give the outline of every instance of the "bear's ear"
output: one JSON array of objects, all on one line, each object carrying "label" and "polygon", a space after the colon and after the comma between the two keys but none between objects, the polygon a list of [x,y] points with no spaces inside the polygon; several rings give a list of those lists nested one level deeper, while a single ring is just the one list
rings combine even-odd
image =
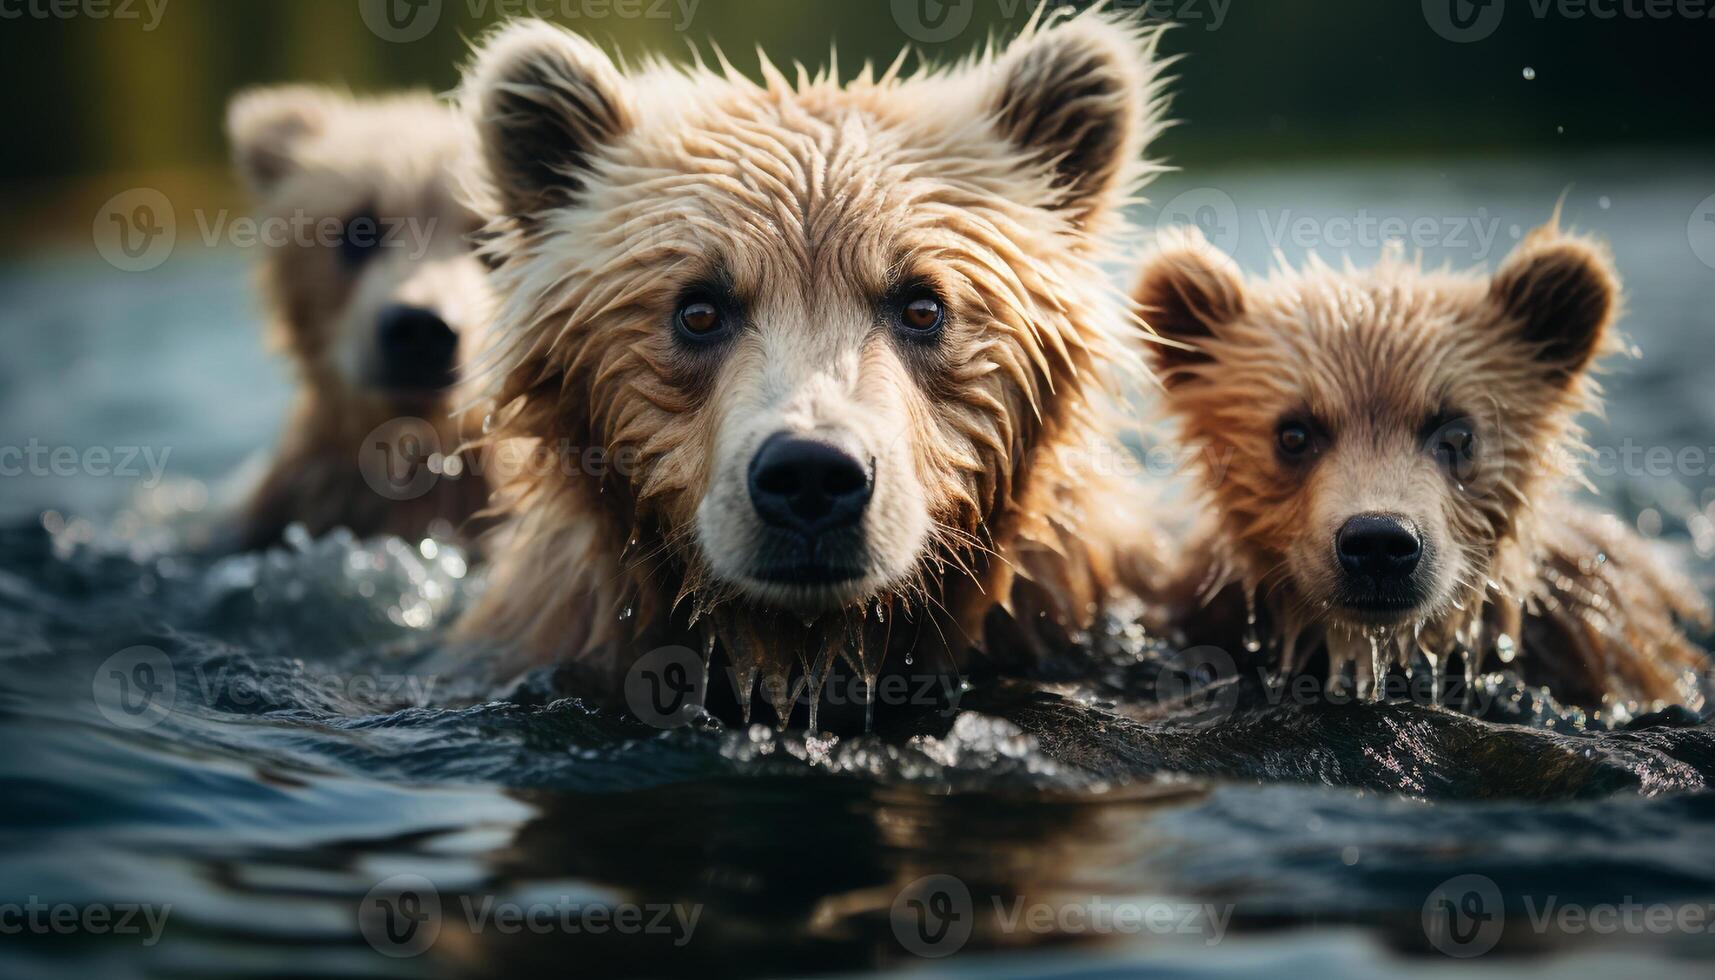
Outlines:
[{"label": "bear's ear", "polygon": [[1150,354],[1160,380],[1170,388],[1196,376],[1195,368],[1212,360],[1201,345],[1216,336],[1220,328],[1239,319],[1245,312],[1244,281],[1234,262],[1192,230],[1166,232],[1155,253],[1145,262],[1133,294],[1141,315],[1159,340],[1150,345]]},{"label": "bear's ear", "polygon": [[1516,248],[1490,283],[1490,295],[1510,327],[1535,349],[1536,357],[1557,376],[1570,378],[1585,370],[1605,345],[1619,301],[1619,280],[1608,254],[1596,244],[1548,225],[1531,232]]},{"label": "bear's ear", "polygon": [[503,26],[484,44],[466,75],[461,99],[475,118],[485,160],[502,208],[511,216],[528,216],[561,204],[582,188],[584,175],[598,149],[629,130],[633,120],[624,79],[611,60],[594,43],[541,21],[525,20]]},{"label": "bear's ear", "polygon": [[227,111],[227,130],[238,175],[255,194],[266,194],[297,168],[300,151],[306,142],[323,132],[341,97],[335,91],[308,86],[281,86],[247,90],[232,98]]},{"label": "bear's ear", "polygon": [[1014,42],[997,63],[999,74],[990,98],[995,124],[1002,136],[1037,163],[1051,167],[1062,206],[1082,224],[1113,207],[1143,171],[1141,156],[1145,144],[1159,126],[1156,117],[1161,108],[1155,49],[1159,32],[1130,26],[1097,14],[1087,14],[1034,30]]}]

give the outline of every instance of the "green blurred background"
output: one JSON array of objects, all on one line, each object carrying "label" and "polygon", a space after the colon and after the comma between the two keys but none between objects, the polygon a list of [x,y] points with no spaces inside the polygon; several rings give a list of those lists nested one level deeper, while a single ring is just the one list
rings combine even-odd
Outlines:
[{"label": "green blurred background", "polygon": [[[1469,156],[1602,148],[1707,146],[1715,141],[1715,116],[1709,109],[1715,2],[1704,0],[1292,0],[1121,0],[1179,24],[1164,46],[1183,55],[1174,113],[1183,122],[1158,147],[1167,160],[1186,167],[1255,163],[1291,158]],[[226,99],[245,85],[313,79],[364,91],[414,85],[450,90],[473,37],[524,3],[513,0],[0,0],[0,80],[6,139],[0,142],[0,179],[7,201],[0,220],[0,250],[14,252],[87,238],[88,217],[109,193],[145,180],[179,198],[223,206],[238,200],[225,170],[221,120]],[[757,44],[781,62],[823,63],[834,43],[848,72],[866,58],[885,62],[908,43],[939,60],[968,51],[990,34],[1017,30],[1033,5],[1027,0],[536,0],[526,6],[626,52],[684,53],[689,44],[719,43],[744,70],[754,69]],[[1448,40],[1463,23],[1471,41]]]}]

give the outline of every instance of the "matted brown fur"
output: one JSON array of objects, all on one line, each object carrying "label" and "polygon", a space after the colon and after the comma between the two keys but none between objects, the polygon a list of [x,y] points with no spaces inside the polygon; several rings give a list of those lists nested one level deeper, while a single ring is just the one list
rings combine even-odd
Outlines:
[{"label": "matted brown fur", "polygon": [[[460,532],[488,499],[488,487],[477,467],[466,463],[461,473],[410,480],[435,452],[452,457],[477,427],[454,417],[452,390],[401,393],[367,382],[379,313],[396,303],[434,312],[460,336],[460,353],[473,351],[490,302],[486,281],[469,236],[481,224],[455,192],[461,174],[475,164],[474,138],[461,114],[424,92],[362,99],[321,87],[287,86],[248,91],[233,100],[228,123],[237,170],[259,202],[258,217],[270,231],[260,266],[261,289],[270,319],[269,340],[292,361],[298,391],[270,465],[246,504],[236,544],[245,549],[273,544],[289,524],[300,523],[313,535],[343,526],[363,536],[389,534],[418,539],[438,527]],[[374,222],[378,244],[360,264],[341,257],[346,225],[360,218]],[[398,478],[398,486],[375,485],[386,467]]]},{"label": "matted brown fur", "polygon": [[[1652,547],[1615,521],[1571,502],[1583,449],[1577,417],[1600,408],[1591,366],[1617,343],[1612,325],[1620,303],[1619,282],[1602,247],[1550,225],[1529,235],[1494,275],[1427,270],[1393,252],[1372,269],[1334,268],[1317,261],[1248,283],[1231,261],[1195,234],[1170,236],[1146,263],[1135,293],[1153,327],[1176,343],[1155,350],[1168,408],[1189,444],[1200,447],[1209,516],[1179,578],[1180,620],[1208,636],[1210,602],[1236,624],[1246,595],[1254,597],[1265,640],[1289,671],[1317,647],[1327,649],[1332,673],[1351,663],[1363,688],[1381,668],[1423,652],[1434,665],[1465,649],[1468,673],[1490,653],[1551,684],[1558,695],[1579,703],[1680,701],[1686,671],[1707,668],[1706,656],[1682,634],[1677,620],[1709,621],[1697,592]],[[1343,607],[1333,541],[1343,521],[1359,513],[1399,515],[1423,537],[1424,600],[1414,609],[1384,620]],[[1435,457],[1438,418],[1473,427],[1475,450],[1452,468]],[[1317,435],[1308,455],[1283,454],[1276,439],[1288,421],[1305,421]]]},{"label": "matted brown fur", "polygon": [[[591,694],[612,694],[635,658],[668,641],[718,649],[735,668],[742,701],[761,672],[783,723],[790,710],[787,675],[815,690],[838,658],[867,678],[911,655],[915,671],[958,670],[972,648],[1035,656],[1085,625],[1157,565],[1138,496],[1087,465],[1108,450],[1103,405],[1140,367],[1135,319],[1095,262],[1118,227],[1118,208],[1150,170],[1141,157],[1162,108],[1154,34],[1101,12],[1031,24],[1020,38],[945,70],[862,72],[843,82],[834,70],[790,80],[764,62],[762,85],[725,66],[620,68],[583,39],[537,22],[509,25],[488,40],[466,78],[464,97],[485,138],[500,311],[487,372],[499,437],[562,447],[602,447],[617,462],[580,477],[526,475],[502,491],[509,520],[497,540],[489,589],[457,628],[463,643],[513,653],[500,669],[562,660]],[[779,430],[827,433],[874,460],[875,493],[866,519],[873,564],[862,581],[834,588],[771,584],[746,578],[752,528],[741,484],[757,442]],[[714,278],[744,300],[744,326],[714,354],[676,347],[671,320],[687,287]],[[948,327],[936,345],[904,344],[878,320],[878,302],[906,281],[928,283],[946,303]]]}]

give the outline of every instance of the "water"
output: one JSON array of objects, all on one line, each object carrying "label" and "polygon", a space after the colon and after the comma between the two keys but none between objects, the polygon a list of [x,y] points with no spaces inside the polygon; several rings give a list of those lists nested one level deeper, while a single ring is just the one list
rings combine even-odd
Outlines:
[{"label": "water", "polygon": [[[259,349],[241,256],[215,255],[133,278],[71,259],[18,266],[1,276],[0,444],[171,449],[161,486],[143,477],[17,476],[0,481],[0,733],[0,906],[144,907],[163,919],[159,934],[40,928],[0,938],[0,974],[451,975],[540,968],[600,975],[779,975],[925,967],[966,974],[1097,976],[1151,967],[1175,975],[1439,973],[1470,965],[1443,955],[1494,946],[1479,965],[1496,973],[1705,975],[1715,955],[1715,729],[1684,715],[1610,731],[1494,676],[1481,689],[1494,722],[1407,704],[1288,705],[1262,683],[1226,683],[1163,707],[1148,696],[1154,664],[1135,637],[1116,627],[1081,685],[998,685],[967,692],[956,715],[935,714],[884,735],[828,739],[701,724],[666,733],[590,711],[540,672],[502,690],[471,683],[438,659],[438,635],[481,582],[454,549],[430,542],[299,541],[270,555],[208,560],[177,553],[172,538],[221,496],[220,479],[271,439],[286,387]],[[1591,161],[1201,176],[1158,186],[1156,200],[1230,201],[1231,246],[1253,271],[1272,249],[1338,251],[1341,219],[1410,215],[1498,228],[1490,252],[1445,240],[1431,258],[1491,263],[1571,185],[1567,216],[1610,239],[1630,288],[1628,329],[1647,357],[1609,376],[1612,411],[1593,433],[1597,446],[1707,447],[1715,430],[1708,325],[1715,279],[1688,239],[1693,208],[1715,188],[1690,160]],[[1715,485],[1706,472],[1657,473],[1639,465],[1597,479],[1617,509],[1691,552],[1711,593]],[[1701,928],[1596,929],[1563,912],[1703,915]],[[1313,234],[1280,240],[1272,232],[1307,215]]]}]

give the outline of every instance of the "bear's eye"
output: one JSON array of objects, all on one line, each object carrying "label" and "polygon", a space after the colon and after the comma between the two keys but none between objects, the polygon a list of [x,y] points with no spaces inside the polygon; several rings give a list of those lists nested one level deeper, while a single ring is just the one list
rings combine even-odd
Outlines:
[{"label": "bear's eye", "polygon": [[693,342],[708,341],[720,335],[725,325],[725,318],[719,306],[706,296],[692,295],[681,302],[675,315],[675,325],[680,336]]},{"label": "bear's eye", "polygon": [[1435,424],[1428,442],[1430,451],[1442,467],[1450,474],[1461,481],[1468,480],[1473,474],[1478,451],[1478,440],[1473,422],[1469,418],[1458,417]]},{"label": "bear's eye", "polygon": [[347,219],[344,223],[338,247],[341,261],[347,268],[356,269],[368,262],[382,243],[383,231],[380,220],[371,212],[366,210]]},{"label": "bear's eye", "polygon": [[921,287],[907,292],[898,306],[897,318],[901,331],[914,339],[927,339],[936,336],[945,324],[945,309],[940,299],[930,290]]},{"label": "bear's eye", "polygon": [[1314,447],[1314,436],[1308,425],[1300,421],[1289,420],[1280,424],[1277,433],[1277,445],[1281,454],[1288,459],[1300,459],[1308,455]]}]

